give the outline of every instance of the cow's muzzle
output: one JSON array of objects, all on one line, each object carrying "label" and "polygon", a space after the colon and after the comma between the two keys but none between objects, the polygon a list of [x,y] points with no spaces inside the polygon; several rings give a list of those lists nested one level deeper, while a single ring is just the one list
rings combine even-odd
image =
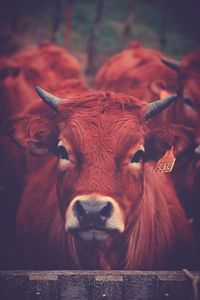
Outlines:
[{"label": "cow's muzzle", "polygon": [[124,232],[124,223],[122,214],[120,209],[117,203],[113,198],[105,196],[95,195],[81,195],[73,199],[66,213],[66,218],[65,229],[76,233],[82,238],[86,240],[96,240],[101,241],[107,238],[112,231]]}]

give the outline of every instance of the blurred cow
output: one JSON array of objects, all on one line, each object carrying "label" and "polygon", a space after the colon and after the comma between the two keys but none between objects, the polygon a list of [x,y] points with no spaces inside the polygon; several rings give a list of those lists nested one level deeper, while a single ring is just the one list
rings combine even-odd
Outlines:
[{"label": "blurred cow", "polygon": [[39,46],[30,46],[25,48],[15,55],[0,57],[0,99],[1,103],[0,122],[9,116],[23,110],[23,108],[37,99],[35,95],[34,88],[35,84],[40,84],[52,92],[57,89],[64,80],[71,79],[80,80],[80,65],[77,59],[63,49],[51,44],[43,44]]},{"label": "blurred cow", "polygon": [[[182,178],[182,184],[183,188],[186,184],[186,181],[190,181],[190,189],[188,189],[191,195],[187,198],[190,202],[194,203],[193,209],[194,225],[198,251],[200,251],[200,199],[200,192],[199,188],[200,182],[199,159],[200,151],[200,140],[199,136],[200,128],[200,49],[185,56],[179,61],[171,60],[164,58],[162,60],[164,63],[178,74],[178,85],[179,99],[176,104],[172,104],[173,116],[174,120],[177,123],[184,124],[190,126],[196,130],[196,140],[198,144],[194,156],[198,157],[196,165],[195,163],[191,169],[191,165],[188,165],[188,167],[182,170],[182,176],[180,174],[180,180]],[[199,265],[200,267],[200,260]]]},{"label": "blurred cow", "polygon": [[50,109],[43,104],[30,108],[25,114],[15,117],[8,122],[6,126],[7,133],[24,149],[26,157],[26,182],[17,217],[17,234],[18,244],[22,257],[22,267],[29,268],[66,268],[89,269],[154,269],[182,267],[188,264],[188,251],[191,247],[192,235],[186,218],[177,198],[170,179],[164,174],[157,175],[153,171],[154,165],[150,156],[151,143],[146,144],[149,133],[148,125],[152,116],[159,112],[175,100],[176,96],[172,96],[160,102],[154,103],[149,105],[130,96],[106,92],[91,91],[67,96],[63,100],[48,93],[38,87],[37,92]]},{"label": "blurred cow", "polygon": [[100,69],[96,76],[96,83],[98,88],[105,89],[117,92],[124,92],[137,98],[149,102],[156,100],[163,97],[166,91],[169,93],[173,93],[176,89],[177,75],[170,69],[163,64],[160,59],[163,57],[163,53],[157,50],[145,48],[138,43],[132,43],[130,47],[111,57]]},{"label": "blurred cow", "polygon": [[183,124],[200,130],[200,49],[194,52],[183,57],[180,62],[172,60],[166,58],[162,58],[163,63],[178,74],[179,81],[178,82],[179,101],[173,106],[173,118],[176,123]]},{"label": "blurred cow", "polygon": [[[59,87],[59,96],[69,93],[75,90],[84,91],[85,89],[79,78],[80,74],[80,66],[77,60],[63,49],[51,44],[45,44],[38,46],[31,46],[26,48],[17,54],[0,58],[0,98],[1,104],[0,123],[11,115],[19,112],[21,113],[38,100],[35,93],[34,86],[37,83],[43,84],[43,86],[47,87],[52,91]],[[22,193],[25,180],[24,171],[24,167],[25,163],[24,158],[24,149],[20,148],[3,134],[2,129],[3,125],[1,123],[0,140],[0,196],[1,200],[0,219],[0,235],[2,242],[0,253],[1,258],[4,257],[1,261],[0,268],[9,268],[13,263],[15,255],[14,239],[15,229],[15,221],[16,213]]]},{"label": "blurred cow", "polygon": [[[150,102],[167,95],[175,90],[179,94],[179,99],[164,111],[155,117],[151,125],[155,128],[162,124],[182,124],[199,130],[200,110],[200,87],[200,50],[183,58],[180,63],[164,56],[161,52],[151,49],[146,49],[135,43],[127,49],[115,55],[105,63],[99,71],[96,77],[96,81],[99,88],[105,88],[114,91],[121,91],[143,100]],[[191,207],[194,202],[194,191],[195,163],[198,159],[193,147],[196,143],[195,132],[189,134],[182,131],[181,135],[185,135],[185,139],[187,146],[181,156],[177,158],[178,162],[175,167],[175,169],[171,174],[176,185],[176,189],[188,216],[193,217],[193,212],[194,208]],[[187,147],[192,147],[188,151]]]}]

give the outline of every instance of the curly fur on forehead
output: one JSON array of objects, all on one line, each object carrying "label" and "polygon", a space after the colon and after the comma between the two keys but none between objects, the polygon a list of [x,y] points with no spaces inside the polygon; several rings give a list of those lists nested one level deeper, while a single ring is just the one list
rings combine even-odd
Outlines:
[{"label": "curly fur on forehead", "polygon": [[143,102],[131,96],[127,95],[123,93],[118,93],[98,91],[89,91],[85,93],[71,95],[67,99],[63,99],[63,100],[59,107],[59,111],[63,113],[70,108],[73,110],[78,108],[83,109],[91,109],[89,110],[102,113],[106,111],[115,110],[127,111],[140,110],[139,117],[143,115],[143,114],[146,109],[146,103]]}]

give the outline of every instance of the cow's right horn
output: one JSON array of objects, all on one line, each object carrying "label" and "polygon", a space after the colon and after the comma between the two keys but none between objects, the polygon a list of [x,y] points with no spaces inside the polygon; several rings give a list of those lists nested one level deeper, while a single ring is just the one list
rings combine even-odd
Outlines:
[{"label": "cow's right horn", "polygon": [[195,153],[199,155],[200,153],[200,145],[199,145],[195,148],[194,152],[195,150]]},{"label": "cow's right horn", "polygon": [[42,100],[49,106],[54,110],[57,110],[58,105],[61,103],[61,100],[57,97],[47,92],[38,86],[35,87],[36,91]]},{"label": "cow's right horn", "polygon": [[175,94],[173,94],[161,100],[155,101],[148,104],[146,113],[144,117],[146,121],[147,120],[151,118],[156,115],[162,111],[166,108],[176,100],[178,99],[178,96]]},{"label": "cow's right horn", "polygon": [[168,67],[176,71],[177,72],[181,71],[180,70],[181,65],[179,61],[177,60],[169,59],[162,57],[160,60]]}]

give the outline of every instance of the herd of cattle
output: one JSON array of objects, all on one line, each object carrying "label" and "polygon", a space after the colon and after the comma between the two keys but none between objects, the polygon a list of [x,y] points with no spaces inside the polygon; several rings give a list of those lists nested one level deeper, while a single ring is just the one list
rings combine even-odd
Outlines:
[{"label": "herd of cattle", "polygon": [[134,269],[147,270],[191,268],[200,269],[200,156],[200,51],[194,52],[184,57],[178,62],[156,50],[143,48],[139,43],[132,43],[130,47],[113,56],[100,69],[95,77],[96,89],[88,89],[81,80],[81,67],[77,59],[63,49],[51,44],[27,47],[14,55],[0,57],[1,136],[0,145],[0,233],[1,237],[0,262],[0,269]]}]

